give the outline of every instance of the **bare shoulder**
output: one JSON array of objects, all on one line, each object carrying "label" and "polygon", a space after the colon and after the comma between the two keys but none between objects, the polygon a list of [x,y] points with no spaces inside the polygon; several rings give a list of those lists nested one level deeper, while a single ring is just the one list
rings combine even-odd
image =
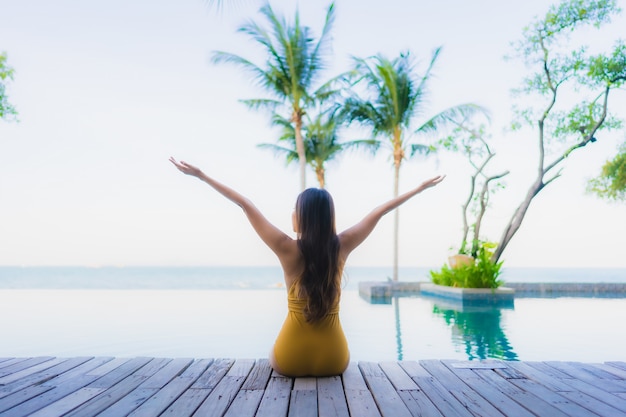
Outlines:
[{"label": "bare shoulder", "polygon": [[290,238],[290,240],[283,243],[281,252],[278,256],[284,275],[285,283],[288,289],[294,281],[300,277],[304,269],[304,259],[301,253],[296,240]]}]

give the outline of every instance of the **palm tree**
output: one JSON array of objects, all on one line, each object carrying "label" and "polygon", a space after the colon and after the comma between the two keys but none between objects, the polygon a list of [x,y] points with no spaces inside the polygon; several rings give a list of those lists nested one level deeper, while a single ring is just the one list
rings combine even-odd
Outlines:
[{"label": "palm tree", "polygon": [[[358,148],[366,148],[375,151],[380,143],[371,139],[340,142],[338,132],[342,124],[337,112],[320,112],[312,121],[307,120],[303,127],[306,162],[315,172],[320,188],[325,188],[325,182],[326,163],[333,160],[346,150]],[[261,148],[272,150],[277,154],[285,156],[287,164],[299,160],[296,148],[296,138],[293,125],[279,115],[275,115],[273,123],[280,126],[284,129],[278,142],[285,142],[284,146],[266,143],[257,145]]]},{"label": "palm tree", "polygon": [[[422,76],[416,75],[408,52],[402,54],[391,61],[380,54],[366,59],[355,58],[355,71],[359,76],[354,87],[364,82],[368,98],[363,98],[353,91],[344,103],[343,114],[351,122],[358,122],[370,128],[374,138],[385,137],[388,149],[392,152],[394,171],[394,182],[393,195],[398,197],[400,168],[404,160],[417,154],[428,154],[433,148],[423,144],[409,143],[411,133],[418,134],[433,133],[459,115],[470,115],[482,110],[479,106],[472,104],[459,105],[440,112],[411,132],[412,123],[416,115],[423,112],[426,85],[441,48],[437,48],[434,52],[426,71]],[[397,208],[394,213],[393,280],[398,281],[398,247],[399,213]]]},{"label": "palm tree", "polygon": [[268,3],[261,8],[260,12],[267,21],[269,30],[252,21],[240,27],[239,31],[245,33],[267,51],[267,61],[261,66],[235,54],[224,52],[214,52],[212,60],[216,63],[226,62],[238,65],[249,71],[260,85],[271,94],[273,98],[243,100],[252,110],[262,108],[274,113],[282,106],[286,106],[288,115],[287,120],[294,126],[295,142],[300,168],[300,181],[301,189],[306,188],[306,161],[302,130],[303,118],[307,110],[319,100],[333,94],[328,83],[323,85],[314,91],[313,89],[325,64],[324,58],[328,50],[329,34],[334,18],[334,5],[329,5],[321,35],[317,41],[308,26],[301,26],[298,12],[296,12],[294,23],[289,25],[285,19],[276,15]]}]

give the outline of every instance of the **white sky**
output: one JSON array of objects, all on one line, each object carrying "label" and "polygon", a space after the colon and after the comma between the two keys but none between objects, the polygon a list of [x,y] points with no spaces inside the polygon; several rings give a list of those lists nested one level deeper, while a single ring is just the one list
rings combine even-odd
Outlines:
[{"label": "white sky", "polygon": [[[258,1],[239,1],[218,12],[202,0],[150,0],[91,2],[79,0],[0,0],[0,50],[8,53],[8,63],[15,68],[15,80],[8,88],[9,98],[19,111],[20,123],[0,122],[0,265],[274,265],[278,263],[253,232],[238,208],[198,181],[178,173],[166,159],[171,155],[198,165],[209,174],[248,195],[275,224],[287,231],[299,183],[296,166],[287,167],[269,152],[256,148],[257,143],[274,141],[277,133],[269,128],[267,115],[250,111],[237,100],[264,96],[238,67],[211,65],[209,58],[213,50],[234,52],[259,62],[260,49],[235,29],[248,18],[257,18]],[[337,0],[330,77],[347,68],[350,55],[364,57],[381,52],[391,58],[407,48],[425,64],[434,48],[443,44],[424,117],[462,102],[476,102],[492,110],[494,145],[499,155],[492,171],[511,169],[507,189],[497,194],[485,221],[485,237],[495,241],[535,175],[535,135],[531,132],[515,135],[501,133],[510,119],[511,89],[517,86],[525,70],[522,62],[503,60],[511,41],[519,39],[522,27],[547,9],[548,1],[534,0],[522,2],[444,0],[437,2]],[[609,204],[583,192],[587,179],[595,175],[624,138],[623,132],[601,136],[599,142],[570,156],[562,177],[535,199],[520,231],[504,253],[505,266],[595,266],[626,267],[623,238],[626,233],[625,206]],[[401,171],[401,190],[407,190],[433,174],[444,173],[449,177],[437,188],[415,198],[401,208],[400,266],[438,266],[444,262],[452,246],[458,246],[461,226],[460,206],[467,193],[468,171],[462,158],[443,155],[426,160],[407,161]],[[386,154],[373,158],[356,152],[329,166],[326,180],[335,200],[339,230],[351,225],[375,206],[392,196],[392,170]],[[391,265],[392,217],[388,216],[350,260],[350,265]],[[301,20],[319,33],[327,2],[300,2]],[[622,14],[601,36],[591,35],[587,41],[603,43],[623,35],[626,20]],[[295,1],[272,1],[274,9],[292,17]],[[626,92],[613,96],[612,109],[626,109]],[[308,172],[308,186],[315,186],[313,174]]]}]

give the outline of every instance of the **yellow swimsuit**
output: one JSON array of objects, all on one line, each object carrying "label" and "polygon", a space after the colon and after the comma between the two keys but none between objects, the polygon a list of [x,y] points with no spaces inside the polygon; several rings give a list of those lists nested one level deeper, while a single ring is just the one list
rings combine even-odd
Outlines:
[{"label": "yellow swimsuit", "polygon": [[347,342],[339,318],[339,301],[320,322],[307,323],[303,313],[307,301],[297,297],[297,284],[293,284],[288,290],[288,314],[274,345],[274,357],[281,372],[288,376],[329,376],[341,374],[347,367],[349,360],[349,354]]}]

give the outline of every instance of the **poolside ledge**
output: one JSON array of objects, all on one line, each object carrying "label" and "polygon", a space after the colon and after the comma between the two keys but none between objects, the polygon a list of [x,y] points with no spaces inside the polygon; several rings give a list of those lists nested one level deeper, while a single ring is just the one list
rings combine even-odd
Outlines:
[{"label": "poolside ledge", "polygon": [[392,295],[398,296],[415,294],[420,293],[423,295],[447,299],[461,304],[474,305],[509,305],[513,303],[514,299],[515,290],[507,287],[501,287],[497,289],[483,289],[461,288],[442,286],[426,282],[396,281],[370,282],[359,282],[359,293],[361,297],[372,303],[390,303]]}]

